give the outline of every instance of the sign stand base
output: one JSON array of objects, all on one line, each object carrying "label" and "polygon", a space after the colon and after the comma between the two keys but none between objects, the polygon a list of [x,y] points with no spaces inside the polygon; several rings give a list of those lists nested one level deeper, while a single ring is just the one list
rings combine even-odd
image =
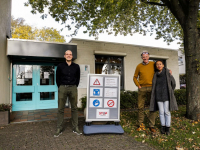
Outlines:
[{"label": "sign stand base", "polygon": [[123,134],[124,132],[123,127],[122,129],[121,125],[116,125],[113,124],[109,125],[92,125],[88,126],[84,125],[83,128],[83,130],[84,134],[88,135],[95,134],[102,134],[106,133],[111,134]]}]

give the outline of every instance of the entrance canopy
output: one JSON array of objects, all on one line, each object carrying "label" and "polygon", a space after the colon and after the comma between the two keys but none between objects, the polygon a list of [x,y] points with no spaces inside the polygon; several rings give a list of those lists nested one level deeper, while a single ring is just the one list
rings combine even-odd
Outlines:
[{"label": "entrance canopy", "polygon": [[7,55],[11,57],[13,61],[14,60],[27,61],[51,61],[63,61],[64,59],[64,54],[66,50],[71,50],[73,54],[73,59],[77,59],[77,46],[76,44],[68,43],[61,43],[45,42],[28,40],[10,39],[8,39],[7,42]]}]

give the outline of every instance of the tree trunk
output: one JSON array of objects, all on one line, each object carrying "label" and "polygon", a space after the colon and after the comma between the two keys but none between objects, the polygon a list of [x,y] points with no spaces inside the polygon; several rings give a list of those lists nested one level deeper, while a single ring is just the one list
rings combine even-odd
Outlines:
[{"label": "tree trunk", "polygon": [[183,28],[184,34],[184,45],[186,64],[186,75],[187,83],[186,81],[187,103],[187,110],[186,114],[189,119],[196,120],[200,119],[200,41],[199,30],[197,27],[197,16],[196,16],[198,9],[194,8],[196,6],[192,5],[194,6],[189,6],[189,12],[185,19],[184,30]]}]

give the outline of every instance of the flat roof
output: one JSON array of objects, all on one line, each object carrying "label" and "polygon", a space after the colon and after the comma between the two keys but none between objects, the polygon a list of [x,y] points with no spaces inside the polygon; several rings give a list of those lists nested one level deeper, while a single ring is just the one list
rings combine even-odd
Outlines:
[{"label": "flat roof", "polygon": [[113,42],[105,41],[93,40],[87,39],[75,38],[71,38],[71,41],[70,39],[69,43],[73,41],[74,40],[84,41],[95,42],[103,43],[116,44],[124,45],[135,46],[141,47],[156,48],[160,49],[171,50],[178,51],[178,49],[172,49],[168,48],[156,47],[151,46],[139,45],[133,44],[123,43]]},{"label": "flat roof", "polygon": [[64,58],[64,54],[66,50],[71,50],[73,54],[73,59],[77,59],[77,44],[71,43],[63,43],[51,42],[47,42],[31,40],[12,39],[7,39],[7,55],[10,56],[25,56],[29,57],[54,58]]}]

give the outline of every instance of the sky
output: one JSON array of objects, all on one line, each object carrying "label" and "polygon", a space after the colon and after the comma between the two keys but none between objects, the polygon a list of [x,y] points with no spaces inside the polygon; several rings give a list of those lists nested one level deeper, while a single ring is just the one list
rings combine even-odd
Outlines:
[{"label": "sky", "polygon": [[[71,38],[77,38],[84,39],[95,40],[95,37],[89,37],[89,35],[83,33],[84,28],[81,29],[76,36],[70,37],[65,36],[69,33],[67,29],[62,30],[64,31],[60,31],[61,30],[63,26],[59,23],[54,20],[49,14],[48,17],[43,20],[40,16],[42,15],[38,13],[36,14],[32,14],[31,11],[31,7],[25,7],[24,4],[27,0],[12,0],[12,17],[13,15],[15,19],[18,18],[23,18],[25,19],[25,23],[32,26],[33,27],[41,28],[44,27],[52,27],[61,32],[59,33],[65,37],[66,42],[70,41]],[[171,43],[169,44],[171,45],[166,45],[168,44],[162,40],[164,39],[156,40],[155,41],[155,36],[151,35],[153,36],[148,35],[144,36],[140,34],[133,34],[133,36],[128,35],[128,36],[119,35],[115,36],[113,35],[109,35],[106,33],[102,34],[100,34],[98,40],[101,41],[113,42],[120,43],[132,44],[137,45],[141,45],[148,46],[165,48],[172,49],[178,49],[179,47],[180,46],[176,43],[179,41],[175,41]]]}]

